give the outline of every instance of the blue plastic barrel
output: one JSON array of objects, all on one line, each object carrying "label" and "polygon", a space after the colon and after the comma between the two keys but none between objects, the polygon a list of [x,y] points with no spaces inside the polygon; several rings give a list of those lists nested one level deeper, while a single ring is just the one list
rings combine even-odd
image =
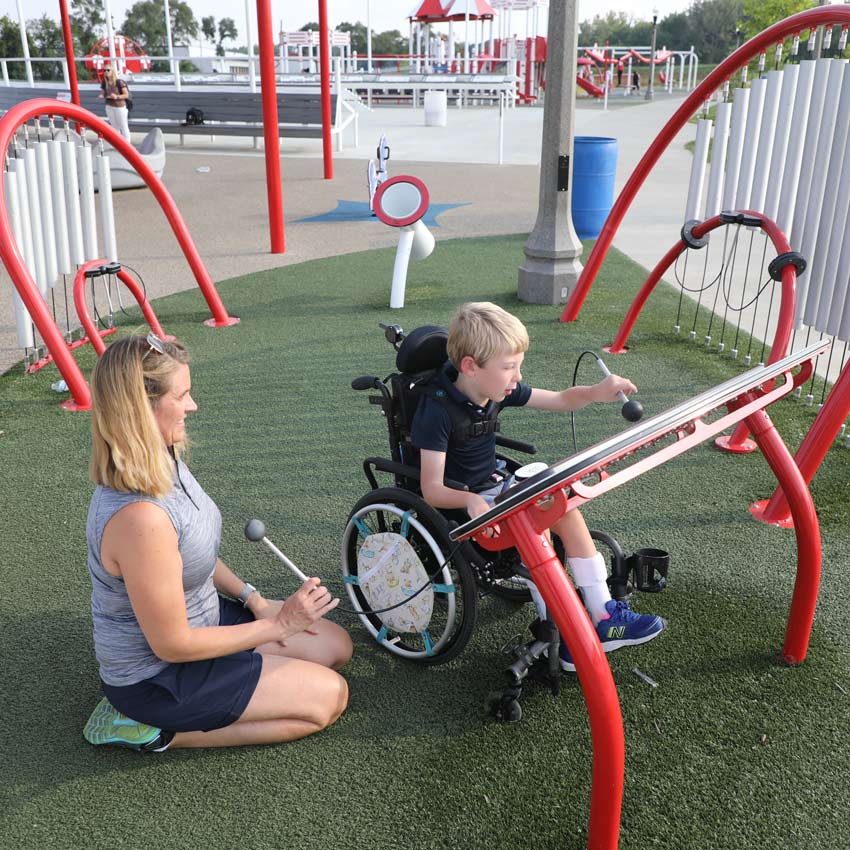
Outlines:
[{"label": "blue plastic barrel", "polygon": [[574,228],[580,239],[597,238],[613,204],[617,156],[617,140],[609,137],[575,136],[574,140],[572,196],[571,207]]}]

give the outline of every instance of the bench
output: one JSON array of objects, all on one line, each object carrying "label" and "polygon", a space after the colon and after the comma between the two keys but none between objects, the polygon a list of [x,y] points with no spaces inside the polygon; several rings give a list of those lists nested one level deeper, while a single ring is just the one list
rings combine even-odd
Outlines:
[{"label": "bench", "polygon": [[[224,90],[217,91],[192,89],[176,90],[148,89],[142,85],[131,86],[133,108],[129,116],[130,130],[145,132],[157,127],[164,133],[188,135],[263,137],[264,133],[262,113],[262,96],[259,92]],[[321,94],[317,92],[286,91],[277,93],[279,136],[295,138],[322,138]],[[0,115],[21,101],[42,97],[56,97],[66,101],[69,97],[69,90],[44,87],[15,87],[0,87]],[[345,103],[349,115],[342,121],[343,101],[337,94],[331,94],[331,112],[334,119],[330,134],[337,137],[337,149],[342,151],[342,132],[353,119],[355,125],[355,146],[358,141],[357,113]],[[80,87],[80,106],[99,116],[104,115],[104,100],[98,97],[100,88]],[[186,114],[191,108],[199,109],[204,115],[203,124],[186,124]]]}]

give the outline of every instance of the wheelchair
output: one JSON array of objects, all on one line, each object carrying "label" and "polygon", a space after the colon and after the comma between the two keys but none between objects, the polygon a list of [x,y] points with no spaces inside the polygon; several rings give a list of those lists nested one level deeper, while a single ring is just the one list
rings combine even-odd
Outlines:
[{"label": "wheelchair", "polygon": [[[440,511],[427,504],[421,494],[418,452],[411,442],[411,424],[425,383],[431,381],[447,360],[447,330],[427,324],[406,334],[399,325],[379,325],[395,351],[396,371],[384,378],[365,376],[354,379],[351,385],[356,391],[371,391],[369,403],[380,407],[388,430],[390,457],[371,456],[363,460],[363,471],[371,489],[352,507],[342,538],[342,572],[347,594],[363,625],[383,648],[405,659],[427,665],[446,663],[460,655],[475,627],[479,598],[492,594],[521,604],[532,599],[525,581],[530,576],[515,549],[490,552],[469,541],[454,544],[448,536],[451,529],[469,518],[462,511]],[[518,641],[505,651],[515,659],[508,669],[508,688],[487,706],[498,719],[515,721],[520,713],[518,700],[525,677],[544,681],[556,695],[559,688],[558,633],[552,622],[535,620],[530,627],[533,639],[525,645]],[[601,532],[590,532],[612,552],[611,594],[625,599],[634,587],[638,569],[612,538]],[[504,436],[496,430],[497,458],[506,475],[522,474],[523,464],[501,450],[535,455],[534,445]],[[660,589],[666,580],[666,568],[651,567],[640,578],[644,589]],[[380,486],[378,474],[392,477],[392,486]],[[565,558],[560,539],[552,539],[559,558]],[[446,479],[446,486],[467,490],[463,484]]]}]

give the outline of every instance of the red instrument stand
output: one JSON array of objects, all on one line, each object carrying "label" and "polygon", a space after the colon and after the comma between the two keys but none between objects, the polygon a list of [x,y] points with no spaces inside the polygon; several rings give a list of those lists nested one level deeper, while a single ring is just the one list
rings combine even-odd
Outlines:
[{"label": "red instrument stand", "polygon": [[[517,548],[573,657],[590,720],[593,756],[591,797],[587,850],[617,850],[624,780],[625,747],[621,710],[611,670],[592,624],[548,538],[547,530],[566,512],[670,460],[732,426],[744,422],[774,472],[791,508],[797,540],[797,571],[782,655],[791,664],[800,664],[806,656],[820,580],[821,546],[818,519],[806,484],[791,455],[764,409],[810,378],[816,358],[827,346],[820,342],[767,367],[757,368],[566,460],[516,486],[488,512],[450,532],[454,540],[474,538],[486,550]],[[640,449],[673,435],[677,441],[608,475],[605,467],[628,459]],[[727,414],[708,422],[703,417],[724,406]],[[794,377],[790,369],[802,363],[802,370]],[[597,484],[583,482],[591,476],[600,478]]]}]

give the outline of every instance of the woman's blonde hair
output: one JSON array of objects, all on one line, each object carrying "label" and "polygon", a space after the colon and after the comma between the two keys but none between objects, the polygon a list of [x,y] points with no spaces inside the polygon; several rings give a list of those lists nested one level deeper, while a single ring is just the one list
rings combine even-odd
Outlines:
[{"label": "woman's blonde hair", "polygon": [[461,306],[453,318],[449,327],[447,345],[448,356],[455,368],[460,369],[461,360],[467,356],[472,356],[478,366],[484,366],[490,359],[505,354],[514,354],[527,351],[529,344],[528,332],[522,322],[494,303],[488,302],[470,302]]},{"label": "woman's blonde hair", "polygon": [[[187,349],[179,341],[165,341],[151,335],[126,337],[110,344],[98,361],[92,374],[92,449],[90,476],[94,482],[122,492],[137,492],[161,499],[171,491],[174,481],[174,463],[168,453],[154,415],[155,406],[170,388],[179,365],[190,363]],[[174,446],[175,457],[186,447],[182,444]]]}]

